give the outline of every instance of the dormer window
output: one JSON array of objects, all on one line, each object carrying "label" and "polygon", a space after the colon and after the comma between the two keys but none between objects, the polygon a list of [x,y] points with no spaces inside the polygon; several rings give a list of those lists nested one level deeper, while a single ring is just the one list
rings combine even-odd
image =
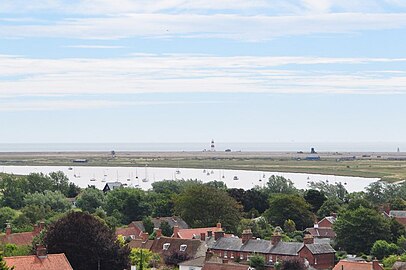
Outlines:
[{"label": "dormer window", "polygon": [[130,238],[134,240],[136,238],[135,235],[130,235]]},{"label": "dormer window", "polygon": [[167,243],[163,244],[163,250],[168,250],[170,246],[170,243]]},{"label": "dormer window", "polygon": [[183,244],[181,245],[180,246],[180,251],[183,252],[186,250],[187,246],[188,245]]}]

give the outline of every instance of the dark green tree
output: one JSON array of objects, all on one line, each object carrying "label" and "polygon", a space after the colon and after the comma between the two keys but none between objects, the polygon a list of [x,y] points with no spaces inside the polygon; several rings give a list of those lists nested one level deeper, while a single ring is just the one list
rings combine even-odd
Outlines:
[{"label": "dark green tree", "polygon": [[287,179],[281,176],[273,175],[269,178],[269,179],[266,185],[267,193],[270,194],[296,194],[299,192],[298,191],[294,186],[293,182],[289,179]]},{"label": "dark green tree", "polygon": [[329,216],[333,213],[336,213],[340,211],[341,209],[341,201],[336,198],[330,198],[325,201],[317,212],[317,215],[319,219],[321,219],[327,216]]},{"label": "dark green tree", "polygon": [[240,218],[240,205],[223,190],[218,189],[200,184],[199,185],[195,185],[186,189],[175,198],[175,212],[184,219],[187,223],[193,227],[205,227],[214,226],[217,222],[221,222],[225,228],[231,232],[235,232],[237,228]]},{"label": "dark green tree", "polygon": [[142,221],[145,231],[145,232],[149,232],[147,233],[152,234],[154,230],[154,223],[153,223],[151,218],[148,216],[149,217],[144,217]]},{"label": "dark green tree", "polygon": [[301,197],[297,195],[281,194],[277,195],[273,195],[270,199],[269,203],[270,207],[265,213],[265,217],[275,226],[283,226],[285,221],[289,219],[293,221],[298,229],[303,230],[308,227],[312,226],[314,222],[314,217],[310,209],[310,205]]},{"label": "dark green tree", "polygon": [[325,195],[321,192],[317,190],[313,189],[310,189],[306,191],[304,195],[304,200],[305,198],[306,202],[310,204],[312,209],[313,213],[317,213],[317,212],[323,204],[327,199]]},{"label": "dark green tree", "polygon": [[379,260],[381,260],[385,257],[387,257],[390,255],[394,255],[398,254],[399,248],[396,244],[392,243],[388,243],[387,241],[383,240],[377,240],[372,246],[370,254],[375,257]]},{"label": "dark green tree", "polygon": [[280,270],[306,270],[307,268],[304,263],[303,259],[299,258],[291,258],[293,259],[284,260],[281,265]]},{"label": "dark green tree", "polygon": [[104,207],[105,197],[102,191],[98,189],[91,187],[89,187],[85,189],[79,194],[75,205],[84,211],[86,211],[90,213],[94,213],[98,207]]},{"label": "dark green tree", "polygon": [[0,190],[2,190],[1,202],[1,206],[5,207],[9,207],[15,209],[20,209],[24,204],[24,198],[27,193],[27,182],[25,177],[19,177],[11,175],[3,175],[0,180]]},{"label": "dark green tree", "polygon": [[265,260],[264,256],[259,255],[255,255],[251,257],[249,261],[249,265],[257,270],[264,270],[265,268]]},{"label": "dark green tree", "polygon": [[74,270],[118,270],[129,269],[129,257],[130,251],[127,246],[121,247],[116,238],[114,232],[107,227],[101,220],[89,214],[81,212],[71,212],[50,226],[45,236],[44,241],[48,248],[49,253],[65,253]]},{"label": "dark green tree", "polygon": [[369,253],[373,244],[378,240],[388,240],[391,238],[390,221],[385,219],[382,215],[373,209],[364,208],[362,206],[354,210],[347,210],[341,213],[333,226],[334,230],[337,234],[336,243],[338,247],[352,254]]},{"label": "dark green tree", "polygon": [[172,237],[173,231],[173,230],[167,221],[166,222],[165,220],[160,223],[160,227],[159,227],[162,231],[162,235],[170,237],[171,235]]}]

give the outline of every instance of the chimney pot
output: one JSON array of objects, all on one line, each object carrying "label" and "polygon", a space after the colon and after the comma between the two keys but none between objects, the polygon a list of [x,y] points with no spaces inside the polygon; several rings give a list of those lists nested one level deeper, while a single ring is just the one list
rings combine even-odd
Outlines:
[{"label": "chimney pot", "polygon": [[223,228],[222,227],[222,224],[221,223],[217,223],[216,227],[219,229]]},{"label": "chimney pot", "polygon": [[304,241],[303,239],[304,244],[314,244],[314,239],[312,235],[308,234],[307,233],[304,237]]},{"label": "chimney pot", "polygon": [[242,236],[242,242],[243,244],[247,243],[251,238],[252,240],[253,235],[252,231],[249,229],[247,229],[243,231]]},{"label": "chimney pot", "polygon": [[36,254],[39,259],[45,259],[47,256],[47,249],[42,245],[37,244],[36,247]]},{"label": "chimney pot", "polygon": [[276,245],[280,242],[282,237],[280,233],[274,233],[271,237],[271,243],[272,245]]},{"label": "chimney pot", "polygon": [[6,223],[6,230],[5,228],[6,235],[10,235],[12,232],[11,224],[10,223]]},{"label": "chimney pot", "polygon": [[205,241],[205,236],[207,235],[203,232],[204,233],[200,233],[200,239],[201,241]]},{"label": "chimney pot", "polygon": [[223,237],[224,237],[224,231],[220,230],[222,231],[216,231],[214,234],[215,240],[217,240]]},{"label": "chimney pot", "polygon": [[155,234],[156,238],[160,238],[162,235],[162,230],[158,228],[155,229]]},{"label": "chimney pot", "polygon": [[142,236],[142,242],[144,242],[144,243],[148,241],[149,235],[147,232],[146,232],[142,233],[142,234],[141,238]]},{"label": "chimney pot", "polygon": [[173,236],[174,238],[178,238],[179,237],[178,233],[179,235],[179,226],[177,225],[176,224],[173,228]]},{"label": "chimney pot", "polygon": [[208,237],[212,237],[212,232],[213,231],[209,230],[207,232]]}]

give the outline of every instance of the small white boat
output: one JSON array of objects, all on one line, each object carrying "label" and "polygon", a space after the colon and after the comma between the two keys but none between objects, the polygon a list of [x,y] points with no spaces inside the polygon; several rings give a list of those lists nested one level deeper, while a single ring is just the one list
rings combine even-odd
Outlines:
[{"label": "small white boat", "polygon": [[203,173],[206,173],[206,169],[205,170],[204,168]]},{"label": "small white boat", "polygon": [[212,169],[210,173],[213,174],[214,174],[214,171]]},{"label": "small white boat", "polygon": [[207,172],[207,175],[210,175],[210,172]]},{"label": "small white boat", "polygon": [[69,167],[68,170],[73,170],[73,168],[71,167]]},{"label": "small white boat", "polygon": [[233,179],[234,180],[239,180],[238,176],[234,176]]},{"label": "small white boat", "polygon": [[143,178],[142,181],[143,182],[147,182],[150,181],[146,178]]}]

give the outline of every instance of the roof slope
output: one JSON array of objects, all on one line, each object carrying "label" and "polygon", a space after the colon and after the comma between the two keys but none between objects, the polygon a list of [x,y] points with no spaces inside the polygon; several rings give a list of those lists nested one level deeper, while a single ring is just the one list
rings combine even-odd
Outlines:
[{"label": "roof slope", "polygon": [[[354,261],[340,260],[338,264],[337,263],[333,269],[334,270],[373,270],[373,263],[371,262],[361,261],[363,262],[358,261]],[[382,266],[380,269],[374,269],[377,270],[383,270]]]},{"label": "roof slope", "polygon": [[312,254],[317,255],[315,254],[320,254],[335,253],[335,251],[331,246],[330,244],[326,243],[320,243],[318,244],[306,244],[305,246],[309,249]]},{"label": "roof slope", "polygon": [[5,257],[4,259],[8,267],[14,266],[16,270],[73,270],[70,264],[65,255],[66,254],[48,254],[46,258],[40,259],[35,255],[27,256],[23,256]]},{"label": "roof slope", "polygon": [[[161,224],[161,222],[166,221],[170,226],[172,229],[174,226],[178,226],[181,229],[188,229],[189,227],[187,223],[181,218],[176,216],[171,216],[173,217],[163,217],[151,218],[155,228],[159,228]],[[145,229],[142,221],[134,221],[130,224],[138,227],[141,231],[145,231]]]},{"label": "roof slope", "polygon": [[0,243],[4,243],[5,244],[7,243],[19,245],[31,245],[32,243],[32,241],[37,234],[38,233],[30,232],[24,232],[20,233],[12,233],[8,235],[5,234],[0,236]]},{"label": "roof slope", "polygon": [[222,231],[222,228],[214,227],[205,227],[207,228],[202,228],[184,229],[179,229],[178,233],[178,237],[186,239],[193,239],[200,238],[201,233],[204,233],[206,236],[208,231],[212,231],[213,233],[218,231]]},{"label": "roof slope", "polygon": [[[186,253],[187,257],[192,258],[200,257],[201,256],[205,256],[207,249],[205,243],[199,240],[195,239],[185,239],[165,237],[161,236],[159,239],[155,239],[150,249],[152,252],[157,253],[164,255],[170,255],[176,252],[181,252],[180,249],[181,245],[185,245],[187,246],[184,252]],[[167,250],[163,250],[163,244],[170,244]]]}]

